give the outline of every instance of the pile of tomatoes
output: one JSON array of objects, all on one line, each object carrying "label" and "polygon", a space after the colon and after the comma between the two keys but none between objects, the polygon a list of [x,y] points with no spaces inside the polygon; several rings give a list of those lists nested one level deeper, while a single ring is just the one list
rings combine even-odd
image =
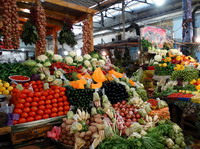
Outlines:
[{"label": "pile of tomatoes", "polygon": [[[34,91],[27,89],[28,87],[27,83],[23,84],[25,88],[21,91],[15,88],[12,93],[12,97],[15,99],[11,99],[15,105],[14,113],[20,115],[20,117],[18,121],[14,121],[14,124],[18,124],[28,122],[44,119],[50,118],[52,117],[61,116],[65,114],[69,111],[70,107],[69,108],[69,103],[66,96],[65,95],[66,88],[57,86],[51,86],[50,89],[46,90],[42,89],[43,83],[40,81],[30,81],[29,85],[32,84]],[[35,87],[37,86],[38,88]]]},{"label": "pile of tomatoes", "polygon": [[128,127],[134,122],[138,122],[138,121],[141,117],[139,113],[138,112],[137,113],[138,109],[132,105],[127,104],[127,102],[125,101],[121,101],[123,102],[118,102],[117,104],[113,104],[113,106],[116,112],[119,113],[120,117],[121,115],[125,123],[125,126]]}]

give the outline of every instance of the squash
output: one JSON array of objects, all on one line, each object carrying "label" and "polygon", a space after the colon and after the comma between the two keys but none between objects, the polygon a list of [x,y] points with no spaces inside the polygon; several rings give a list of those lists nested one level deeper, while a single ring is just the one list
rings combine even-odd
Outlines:
[{"label": "squash", "polygon": [[99,82],[95,84],[93,82],[91,85],[91,89],[95,89],[103,87],[102,86],[102,82]]},{"label": "squash", "polygon": [[109,81],[115,80],[113,78],[113,77],[109,74],[106,76]]},{"label": "squash", "polygon": [[92,76],[93,80],[98,83],[101,82],[103,82],[107,80],[100,67],[98,67],[94,72]]},{"label": "squash", "polygon": [[80,73],[78,75],[77,73],[77,78],[80,79],[84,76]]},{"label": "squash", "polygon": [[88,75],[90,74],[86,74],[83,76],[87,79],[92,79],[92,76]]},{"label": "squash", "polygon": [[113,70],[111,70],[108,72],[112,77],[112,74],[116,76],[114,77],[121,78],[123,77],[123,74],[120,73]]},{"label": "squash", "polygon": [[168,52],[169,57],[175,57],[177,55],[173,55],[171,51]]},{"label": "squash", "polygon": [[135,82],[131,80],[129,80],[129,84],[130,82],[131,86],[134,86],[135,84]]}]

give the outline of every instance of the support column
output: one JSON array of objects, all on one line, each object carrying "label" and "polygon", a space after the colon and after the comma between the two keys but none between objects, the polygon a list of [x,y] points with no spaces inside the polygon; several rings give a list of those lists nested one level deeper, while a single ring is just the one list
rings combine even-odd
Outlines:
[{"label": "support column", "polygon": [[53,30],[53,41],[54,53],[57,54],[58,54],[58,44],[57,31],[55,27]]},{"label": "support column", "polygon": [[93,31],[93,15],[91,14],[89,15],[88,16],[88,20],[91,28],[90,32],[91,38],[91,49],[90,47],[91,50],[89,51],[94,51],[94,44]]},{"label": "support column", "polygon": [[183,17],[183,22],[182,27],[183,27],[182,31],[183,29],[182,36],[182,42],[192,42],[193,33],[192,18],[192,0],[182,0]]},{"label": "support column", "polygon": [[125,1],[123,0],[122,3],[122,23],[123,29],[122,40],[125,40]]}]

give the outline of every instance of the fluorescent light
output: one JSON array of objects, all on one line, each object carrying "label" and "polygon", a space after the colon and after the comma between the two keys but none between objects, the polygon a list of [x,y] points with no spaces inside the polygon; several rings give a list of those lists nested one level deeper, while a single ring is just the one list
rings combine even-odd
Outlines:
[{"label": "fluorescent light", "polygon": [[21,51],[25,51],[25,49],[23,48],[21,48]]},{"label": "fluorescent light", "polygon": [[200,43],[200,36],[196,37],[196,42],[199,43]]},{"label": "fluorescent light", "polygon": [[158,6],[162,6],[165,2],[165,0],[151,0]]},{"label": "fluorescent light", "polygon": [[106,51],[102,51],[102,55],[105,56],[107,55]]}]

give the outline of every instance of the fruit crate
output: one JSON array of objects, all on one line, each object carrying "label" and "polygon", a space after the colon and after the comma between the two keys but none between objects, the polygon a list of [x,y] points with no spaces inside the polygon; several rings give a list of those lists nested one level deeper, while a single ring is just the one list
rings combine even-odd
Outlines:
[{"label": "fruit crate", "polygon": [[60,117],[50,118],[48,119],[35,121],[21,124],[17,124],[17,125],[11,127],[12,131],[11,132],[11,136],[12,142],[13,144],[17,144],[30,140],[42,137],[46,137],[47,133],[47,131],[50,131],[54,125],[63,123],[62,122],[62,118],[66,117],[64,116],[58,116]]}]

